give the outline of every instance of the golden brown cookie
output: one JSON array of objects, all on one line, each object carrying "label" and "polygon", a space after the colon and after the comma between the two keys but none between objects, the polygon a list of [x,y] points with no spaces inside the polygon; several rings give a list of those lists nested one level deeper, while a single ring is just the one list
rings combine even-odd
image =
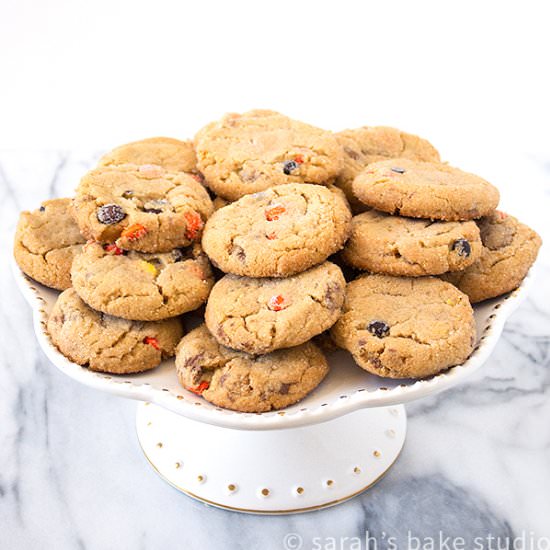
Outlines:
[{"label": "golden brown cookie", "polygon": [[255,354],[267,353],[277,349],[295,346],[303,343],[332,326],[338,318],[343,304],[346,284],[341,271],[334,263],[327,262],[297,275],[287,278],[251,278],[227,275],[215,284],[208,301],[205,317],[206,324],[210,331],[220,343],[231,348]]},{"label": "golden brown cookie", "polygon": [[16,232],[14,244],[14,253],[15,259],[22,271],[40,283],[56,289],[63,290],[71,286],[70,271],[73,259],[80,251],[85,241],[71,213],[71,199],[63,198],[44,201],[40,208],[31,212],[27,211],[21,213]]},{"label": "golden brown cookie", "polygon": [[212,337],[204,324],[186,335],[179,343],[176,354],[176,368],[180,382],[187,389],[218,406],[242,412],[265,412],[286,407],[295,403],[302,399],[318,386],[328,372],[328,364],[323,354],[313,343],[309,342],[293,348],[278,350],[265,355],[255,356],[232,350],[221,345]]},{"label": "golden brown cookie", "polygon": [[454,221],[475,219],[489,214],[497,207],[499,200],[499,192],[493,185],[479,177],[444,164],[415,161],[399,158],[372,163],[356,177],[353,183],[353,192],[360,201],[369,206],[388,213],[418,218],[435,219]]},{"label": "golden brown cookie", "polygon": [[331,184],[343,166],[343,151],[333,134],[287,117],[274,111],[254,110],[243,114],[228,114],[219,121],[209,124],[198,133],[195,139],[198,167],[205,177],[206,183],[217,195],[230,200],[236,200],[247,194],[259,192],[279,184],[300,183]]},{"label": "golden brown cookie", "polygon": [[351,235],[342,252],[343,260],[353,267],[375,273],[403,276],[413,276],[436,275],[450,271],[465,269],[477,260],[481,253],[481,242],[477,225],[474,221],[456,222],[433,221],[389,215],[374,209],[353,217]]},{"label": "golden brown cookie", "polygon": [[330,331],[337,344],[351,353],[360,367],[379,376],[393,378],[424,378],[438,373],[452,366],[463,363],[471,353],[475,342],[476,330],[473,312],[467,296],[450,284],[433,277],[415,278],[405,278],[380,275],[364,275],[348,284],[343,314]]},{"label": "golden brown cookie", "polygon": [[154,368],[165,358],[174,354],[175,348],[184,333],[179,318],[155,322],[138,322],[125,320],[100,313],[90,308],[80,299],[72,287],[60,294],[49,317],[47,328],[53,342],[68,359],[91,370],[119,374],[125,374],[139,372]]},{"label": "golden brown cookie", "polygon": [[247,196],[216,211],[209,220],[205,228],[202,243],[205,251],[215,266],[228,273],[252,277],[286,277],[303,271],[324,261],[331,254],[341,249],[350,232],[351,215],[346,201],[340,189],[308,184],[289,184],[268,189],[262,192]]},{"label": "golden brown cookie", "polygon": [[357,213],[365,211],[367,207],[356,198],[352,190],[352,183],[356,176],[370,163],[391,158],[404,158],[413,160],[439,162],[440,158],[438,151],[426,140],[414,135],[393,128],[381,126],[375,127],[366,126],[358,128],[345,130],[335,134],[344,151],[344,163],[343,168],[334,183],[344,191],[353,211]]},{"label": "golden brown cookie", "polygon": [[542,242],[540,236],[526,225],[520,222],[513,216],[498,211],[489,216],[478,221],[483,245],[480,259],[471,266],[463,271],[442,275],[443,279],[452,283],[469,296],[471,302],[474,303],[498,296],[515,289],[521,284],[535,260]]},{"label": "golden brown cookie", "polygon": [[127,319],[152,321],[173,317],[198,308],[206,301],[214,282],[209,262],[199,244],[186,248],[180,248],[164,253],[141,253],[133,251],[125,252],[115,245],[102,245],[98,243],[85,244],[84,250],[74,261],[72,269],[73,286],[81,298],[90,306],[99,311]]},{"label": "golden brown cookie", "polygon": [[196,157],[192,141],[181,141],[173,138],[161,137],[155,137],[129,143],[120,146],[105,154],[99,161],[99,166],[118,166],[126,164],[145,165],[158,165],[170,172],[196,172]]},{"label": "golden brown cookie", "polygon": [[218,196],[213,199],[213,204],[214,210],[217,210],[226,206],[232,202]]},{"label": "golden brown cookie", "polygon": [[115,167],[103,167],[91,171],[83,177],[77,189],[74,203],[76,218],[82,233],[88,238],[104,243],[116,242],[120,248],[145,252],[164,252],[199,241],[205,221],[213,211],[212,202],[205,188],[190,175],[183,172],[168,172],[157,165],[123,165]]}]

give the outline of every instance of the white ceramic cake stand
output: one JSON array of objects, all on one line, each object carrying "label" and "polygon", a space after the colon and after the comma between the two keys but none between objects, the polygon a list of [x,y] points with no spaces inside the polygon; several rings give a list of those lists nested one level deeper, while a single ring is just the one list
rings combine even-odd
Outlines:
[{"label": "white ceramic cake stand", "polygon": [[467,362],[430,379],[420,381],[383,379],[370,375],[355,365],[347,353],[340,351],[330,355],[331,372],[319,388],[301,402],[282,411],[258,414],[238,413],[216,407],[179,386],[172,360],[166,361],[155,370],[136,375],[107,375],[93,372],[68,361],[51,342],[46,330],[46,319],[58,293],[42,286],[23,275],[14,263],[14,273],[19,287],[33,309],[35,331],[40,345],[51,362],[64,373],[81,383],[105,392],[142,401],[138,406],[136,422],[138,439],[147,459],[160,476],[184,493],[212,505],[243,512],[277,514],[308,511],[340,503],[367,489],[385,474],[397,458],[404,444],[406,432],[406,415],[403,403],[442,391],[457,384],[481,367],[495,347],[506,320],[526,296],[533,279],[531,273],[517,291],[475,307],[478,337],[475,350]]}]

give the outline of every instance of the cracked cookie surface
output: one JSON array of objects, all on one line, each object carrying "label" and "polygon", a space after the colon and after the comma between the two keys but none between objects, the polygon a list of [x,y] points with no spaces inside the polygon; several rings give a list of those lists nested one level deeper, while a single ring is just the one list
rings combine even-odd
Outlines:
[{"label": "cracked cookie surface", "polygon": [[438,373],[452,366],[463,363],[471,353],[475,342],[476,330],[473,312],[467,296],[452,285],[434,277],[406,278],[381,275],[364,275],[348,284],[342,316],[331,330],[331,334],[338,345],[351,353],[359,366],[375,375],[392,378],[424,378]]},{"label": "cracked cookie surface", "polygon": [[145,165],[158,165],[168,171],[177,172],[196,172],[196,157],[193,144],[190,140],[182,141],[173,138],[161,137],[155,137],[129,143],[119,146],[107,153],[100,160],[97,166],[117,166],[126,164]]},{"label": "cracked cookie surface", "polygon": [[252,277],[286,277],[303,271],[326,260],[328,256],[341,249],[349,234],[351,222],[351,213],[342,192],[338,188],[304,184],[289,184],[274,187],[262,192],[246,196],[216,211],[206,224],[202,242],[204,249],[215,266],[227,273]]},{"label": "cracked cookie surface", "polygon": [[358,128],[345,130],[334,134],[344,150],[344,161],[343,168],[334,183],[344,191],[354,213],[363,212],[368,208],[355,197],[352,188],[353,179],[369,164],[378,161],[391,158],[404,158],[413,160],[439,162],[440,158],[438,151],[426,140],[415,135],[404,132],[394,128],[381,126],[373,127],[366,126]]},{"label": "cracked cookie surface", "polygon": [[217,195],[230,200],[236,200],[246,194],[254,193],[280,184],[301,183],[330,184],[343,166],[343,150],[332,133],[289,118],[274,111],[254,110],[243,114],[229,114],[199,131],[195,139],[198,167],[205,177],[206,183]]},{"label": "cracked cookie surface", "polygon": [[73,258],[80,252],[85,241],[71,213],[71,199],[66,198],[48,200],[43,202],[41,207],[31,212],[27,211],[21,213],[17,227],[14,244],[14,257],[22,271],[40,283],[52,288],[63,290],[71,286],[70,271]]},{"label": "cracked cookie surface", "polygon": [[489,214],[497,207],[499,200],[499,192],[493,185],[478,176],[444,164],[398,158],[372,163],[357,176],[353,183],[353,192],[360,201],[369,206],[388,213],[420,218],[455,221],[476,219]]},{"label": "cracked cookie surface", "polygon": [[291,277],[282,279],[265,278],[261,279],[227,275],[216,283],[209,298],[205,315],[205,322],[210,331],[220,343],[231,348],[255,354],[263,354],[278,349],[296,346],[305,342],[332,326],[338,318],[343,304],[346,284],[340,268],[328,261],[307,271]]},{"label": "cracked cookie surface", "polygon": [[473,304],[506,293],[518,287],[526,276],[531,266],[536,259],[542,240],[538,234],[526,225],[520,222],[513,216],[497,211],[491,215],[478,221],[483,245],[480,258],[471,266],[463,271],[441,275],[443,279],[454,284],[463,292],[468,295]]},{"label": "cracked cookie surface", "polygon": [[442,273],[464,269],[471,265],[481,256],[481,242],[478,227],[474,221],[458,222],[434,221],[396,216],[373,210],[352,217],[352,228],[351,235],[342,252],[344,261],[355,268],[375,273],[403,276],[437,275]]},{"label": "cracked cookie surface", "polygon": [[122,374],[139,372],[155,368],[164,358],[174,355],[176,346],[184,333],[179,319],[172,319],[154,322],[141,322],[125,320],[98,312],[92,309],[81,300],[74,289],[70,288],[60,294],[48,319],[47,329],[53,342],[69,360],[95,371]]},{"label": "cracked cookie surface", "polygon": [[230,349],[219,344],[210,333],[204,324],[186,335],[179,343],[176,354],[176,367],[180,383],[187,389],[218,406],[242,412],[265,412],[286,407],[299,401],[316,388],[326,375],[329,369],[325,356],[313,343],[309,342],[293,348],[278,350],[265,355],[256,356]]},{"label": "cracked cookie surface", "polygon": [[156,165],[124,165],[115,167],[102,167],[91,171],[83,177],[76,191],[74,206],[79,227],[85,237],[105,243],[115,242],[120,248],[145,252],[164,252],[199,241],[205,221],[213,211],[212,202],[205,188],[190,175],[183,172],[169,172]]},{"label": "cracked cookie surface", "polygon": [[89,305],[99,311],[127,319],[151,321],[169,318],[196,309],[206,301],[214,282],[213,276],[208,259],[198,244],[164,253],[141,253],[133,251],[125,252],[113,245],[101,245],[97,243],[88,243],[73,263],[72,272],[73,286],[81,298]]}]

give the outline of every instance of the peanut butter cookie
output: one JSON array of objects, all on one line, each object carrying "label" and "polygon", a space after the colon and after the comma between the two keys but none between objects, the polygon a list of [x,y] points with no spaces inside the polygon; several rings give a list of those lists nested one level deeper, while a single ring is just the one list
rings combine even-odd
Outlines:
[{"label": "peanut butter cookie", "polygon": [[157,165],[123,165],[115,167],[102,167],[91,171],[83,177],[77,189],[74,204],[78,224],[82,233],[88,238],[104,243],[116,242],[120,248],[145,252],[165,252],[199,241],[205,221],[213,211],[212,202],[205,188],[190,175],[183,172],[169,172]]},{"label": "peanut butter cookie", "polygon": [[73,259],[80,251],[85,241],[84,237],[80,234],[78,226],[71,213],[71,199],[63,198],[44,201],[40,208],[31,212],[27,211],[21,213],[16,232],[14,246],[14,257],[22,271],[40,283],[52,288],[63,290],[71,286],[70,271]]},{"label": "peanut butter cookie", "polygon": [[304,343],[332,326],[338,318],[343,304],[346,284],[340,268],[328,261],[303,273],[288,278],[262,279],[227,275],[217,282],[213,289],[207,304],[205,317],[206,325],[218,341],[225,346],[255,354],[267,353],[277,349],[291,347]]},{"label": "peanut butter cookie", "polygon": [[181,141],[173,138],[161,137],[155,137],[129,143],[120,146],[105,154],[99,161],[99,166],[118,166],[126,164],[145,165],[158,165],[170,172],[196,172],[196,157],[192,141]]},{"label": "peanut butter cookie", "polygon": [[526,225],[520,222],[513,216],[498,211],[487,217],[478,221],[482,243],[481,257],[471,266],[463,271],[441,275],[443,279],[452,283],[469,296],[471,302],[475,303],[504,294],[518,287],[524,279],[535,260],[542,242],[540,236]]},{"label": "peanut butter cookie", "polygon": [[206,183],[217,195],[230,200],[237,200],[246,194],[255,193],[280,184],[301,183],[330,184],[343,167],[343,150],[332,133],[291,119],[274,111],[254,110],[243,114],[228,114],[219,121],[209,124],[198,133],[195,139],[198,167],[205,177]]},{"label": "peanut butter cookie", "polygon": [[458,222],[433,221],[389,215],[375,210],[371,210],[353,217],[351,235],[342,252],[343,260],[355,268],[383,274],[406,276],[438,275],[442,273],[464,269],[473,264],[481,255],[481,242],[477,225],[474,221]]},{"label": "peanut butter cookie", "polygon": [[246,196],[216,211],[206,224],[202,242],[205,251],[215,266],[228,273],[252,277],[286,277],[303,271],[326,260],[328,256],[341,249],[349,235],[351,220],[351,213],[342,192],[338,188],[304,184],[289,184],[274,187],[258,193]]},{"label": "peanut butter cookie", "polygon": [[334,183],[344,191],[354,213],[364,212],[368,208],[356,198],[352,190],[352,183],[356,176],[369,164],[378,161],[393,158],[404,158],[413,160],[439,162],[440,158],[438,151],[426,140],[415,135],[404,132],[394,128],[381,126],[375,127],[364,126],[359,128],[345,130],[335,134],[344,151],[344,163],[343,168]]},{"label": "peanut butter cookie", "polygon": [[91,370],[119,374],[140,372],[154,368],[165,358],[173,355],[177,344],[183,335],[183,330],[179,319],[172,319],[154,322],[138,322],[125,320],[100,313],[90,308],[79,297],[71,287],[60,294],[50,315],[47,326],[52,341],[68,359]]},{"label": "peanut butter cookie", "polygon": [[489,214],[497,207],[499,200],[499,192],[493,185],[477,176],[441,163],[422,162],[399,158],[372,163],[356,177],[353,183],[353,192],[360,201],[369,206],[388,213],[419,218],[453,221],[476,219]]},{"label": "peanut butter cookie", "polygon": [[471,353],[475,344],[476,330],[473,312],[467,296],[450,284],[433,277],[415,278],[406,278],[377,275],[364,275],[348,284],[343,314],[330,331],[335,341],[341,347],[350,351],[358,365],[372,374],[392,378],[424,378],[438,373],[452,366],[463,363]]},{"label": "peanut butter cookie", "polygon": [[204,324],[186,335],[179,343],[176,354],[176,368],[180,382],[187,389],[218,406],[242,412],[265,412],[286,407],[299,401],[316,388],[330,370],[324,355],[313,343],[309,342],[293,348],[278,350],[265,355],[255,356],[232,350],[221,345],[212,337]]},{"label": "peanut butter cookie", "polygon": [[127,319],[152,321],[173,317],[197,308],[205,302],[214,282],[208,259],[201,249],[199,244],[186,248],[180,248],[164,253],[141,253],[133,251],[125,252],[114,244],[104,245],[97,243],[85,244],[84,251],[73,261],[72,274],[73,286],[81,298],[89,305],[99,311]]}]

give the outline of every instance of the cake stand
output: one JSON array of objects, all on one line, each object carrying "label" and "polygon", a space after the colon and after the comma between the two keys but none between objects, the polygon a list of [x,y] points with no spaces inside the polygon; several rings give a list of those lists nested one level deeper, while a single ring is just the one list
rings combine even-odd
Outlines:
[{"label": "cake stand", "polygon": [[58,293],[42,286],[25,276],[14,263],[13,270],[18,286],[32,308],[35,332],[41,347],[48,358],[59,370],[79,382],[101,391],[140,401],[137,408],[136,423],[138,440],[148,461],[161,477],[181,491],[208,504],[236,511],[264,514],[282,514],[314,510],[343,502],[370,487],[385,474],[398,457],[405,441],[406,429],[405,403],[451,388],[481,367],[495,347],[506,320],[526,296],[534,278],[531,272],[518,289],[504,296],[476,306],[477,342],[474,352],[464,364],[423,381],[382,379],[369,374],[354,364],[349,354],[340,350],[329,356],[331,371],[319,388],[302,401],[284,410],[259,414],[240,413],[222,409],[210,404],[179,386],[172,359],[167,361],[154,370],[136,375],[109,375],[93,372],[66,359],[51,342],[46,329],[47,318]]}]

